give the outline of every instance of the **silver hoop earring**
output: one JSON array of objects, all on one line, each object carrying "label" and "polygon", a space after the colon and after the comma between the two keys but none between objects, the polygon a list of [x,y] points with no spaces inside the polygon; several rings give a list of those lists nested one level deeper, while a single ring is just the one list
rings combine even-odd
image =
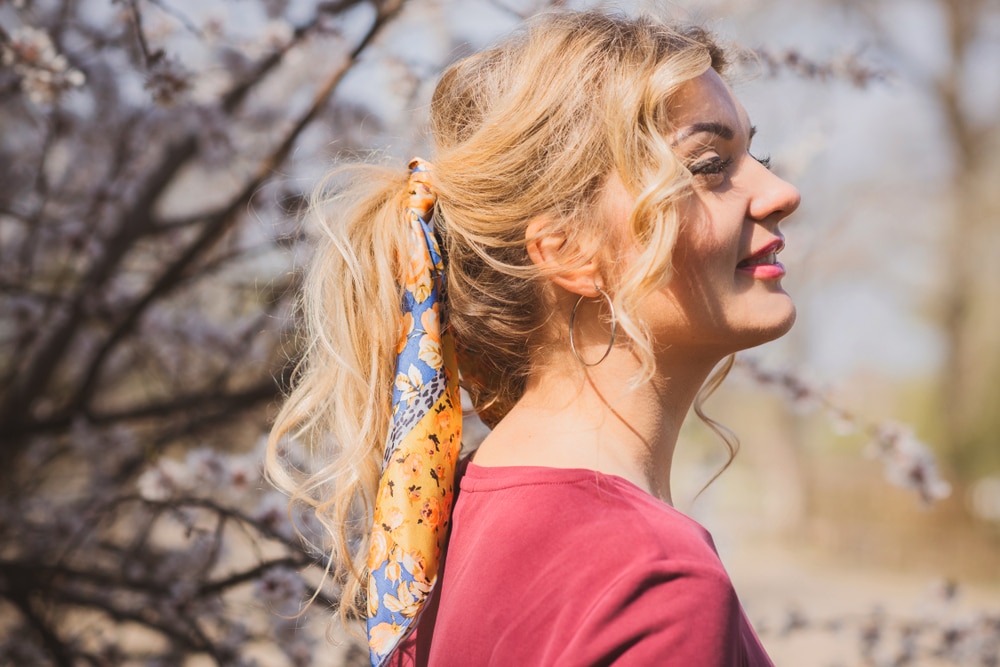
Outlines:
[{"label": "silver hoop earring", "polygon": [[598,365],[604,361],[608,356],[613,348],[615,340],[617,328],[616,314],[612,300],[608,294],[600,287],[595,282],[595,288],[607,303],[609,307],[611,315],[611,335],[607,348],[602,356],[596,362],[588,363],[582,359],[576,347],[574,335],[575,322],[577,311],[579,306],[586,297],[582,295],[579,297],[572,310],[569,326],[569,338],[571,350],[574,356],[580,364],[586,367],[593,367]]}]

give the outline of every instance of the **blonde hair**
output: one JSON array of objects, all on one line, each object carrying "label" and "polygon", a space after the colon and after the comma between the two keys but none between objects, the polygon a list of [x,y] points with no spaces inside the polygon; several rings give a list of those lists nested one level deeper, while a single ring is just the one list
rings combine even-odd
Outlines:
[{"label": "blonde hair", "polygon": [[[527,256],[525,237],[529,220],[545,215],[549,231],[564,234],[570,247],[601,247],[615,242],[596,205],[608,175],[616,172],[636,202],[628,227],[639,252],[636,260],[607,278],[621,327],[642,364],[637,383],[651,378],[655,365],[652,342],[635,309],[643,298],[669,281],[672,251],[680,224],[676,203],[688,194],[691,175],[669,147],[671,97],[682,84],[711,68],[724,70],[723,53],[702,29],[669,27],[649,18],[589,11],[541,14],[501,45],[457,62],[444,73],[434,93],[431,108],[434,178],[438,201],[434,219],[447,260],[447,318],[465,355],[485,368],[480,381],[467,387],[478,409],[506,408],[520,397],[538,351],[552,342],[553,333],[546,326],[547,282]],[[272,482],[312,509],[329,534],[330,571],[335,582],[343,587],[340,614],[344,622],[361,613],[361,582],[366,573],[367,537],[390,417],[390,400],[399,331],[402,269],[397,259],[403,240],[405,170],[356,165],[336,171],[314,197],[311,216],[322,232],[322,242],[312,262],[303,293],[306,345],[293,390],[276,418],[269,444],[267,466]],[[306,449],[318,468],[298,471],[280,452],[289,437]]]}]

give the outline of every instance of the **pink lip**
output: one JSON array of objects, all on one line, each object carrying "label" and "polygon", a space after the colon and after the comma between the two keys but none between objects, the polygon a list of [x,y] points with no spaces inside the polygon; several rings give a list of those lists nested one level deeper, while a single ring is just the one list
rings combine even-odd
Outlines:
[{"label": "pink lip", "polygon": [[779,261],[772,264],[749,264],[752,262],[773,253],[779,253],[784,247],[784,239],[779,237],[749,257],[741,261],[737,266],[737,271],[747,274],[755,279],[764,280],[774,280],[779,279],[785,275],[786,271],[784,266]]},{"label": "pink lip", "polygon": [[772,264],[765,264],[742,267],[738,267],[738,271],[751,276],[755,279],[764,280],[773,280],[782,278],[786,273],[785,267],[779,262]]}]

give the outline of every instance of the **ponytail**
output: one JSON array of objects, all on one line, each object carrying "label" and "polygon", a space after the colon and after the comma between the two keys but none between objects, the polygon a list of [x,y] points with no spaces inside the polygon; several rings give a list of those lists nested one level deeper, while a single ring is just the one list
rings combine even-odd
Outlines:
[{"label": "ponytail", "polygon": [[[363,165],[340,168],[326,178],[313,195],[308,221],[320,235],[319,245],[306,275],[300,306],[305,332],[304,349],[293,382],[293,389],[275,419],[267,446],[266,470],[269,481],[291,497],[290,503],[310,509],[324,527],[329,544],[315,545],[330,556],[326,572],[342,590],[339,614],[345,626],[362,614],[360,589],[366,566],[369,529],[391,415],[390,402],[400,330],[401,271],[398,258],[408,231],[401,221],[405,207],[406,171]],[[291,438],[315,467],[301,469],[285,446]]]}]

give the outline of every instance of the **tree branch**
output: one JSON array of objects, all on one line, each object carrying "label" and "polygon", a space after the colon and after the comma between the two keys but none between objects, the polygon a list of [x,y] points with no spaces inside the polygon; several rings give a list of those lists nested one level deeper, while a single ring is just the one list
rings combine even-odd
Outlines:
[{"label": "tree branch", "polygon": [[[104,426],[156,418],[167,418],[191,413],[192,411],[229,413],[251,409],[263,401],[270,401],[279,396],[289,381],[291,369],[286,367],[276,378],[269,376],[258,383],[237,391],[226,393],[215,390],[178,395],[167,400],[129,407],[113,411],[85,411],[87,422],[97,426]],[[57,433],[69,428],[77,416],[75,412],[63,411],[57,415],[43,420],[31,421],[22,426],[22,433],[34,435]]]},{"label": "tree branch", "polygon": [[[53,321],[51,332],[42,342],[25,369],[18,373],[15,384],[10,387],[0,408],[0,439],[6,440],[6,446],[0,449],[0,476],[10,474],[23,446],[24,424],[30,419],[31,407],[46,388],[56,370],[72,346],[84,319],[87,294],[99,293],[134,243],[155,228],[153,209],[162,194],[184,166],[198,153],[198,131],[193,131],[167,148],[158,166],[145,179],[133,203],[122,212],[116,232],[106,242],[102,256],[95,261],[74,294],[67,299],[68,306],[64,316]],[[220,107],[226,114],[232,114],[266,75],[280,64],[286,52],[306,37],[318,24],[320,11],[314,19],[295,30],[288,44],[264,58],[250,75],[223,96]],[[337,4],[345,7],[358,3],[354,1]],[[367,45],[370,34],[361,44]],[[140,311],[146,307],[140,303]],[[222,230],[228,225],[220,224]]]},{"label": "tree branch", "polygon": [[73,667],[72,657],[68,648],[51,627],[33,609],[30,598],[36,591],[32,591],[27,583],[23,580],[17,583],[8,581],[8,584],[13,584],[7,596],[32,628],[38,633],[46,650],[58,667]]},{"label": "tree branch", "polygon": [[187,271],[222,238],[233,225],[261,186],[286,159],[299,137],[327,103],[339,83],[357,61],[361,53],[398,12],[398,7],[388,13],[379,15],[360,42],[351,52],[346,62],[331,74],[315,95],[309,109],[300,117],[275,150],[259,164],[254,175],[226,208],[207,220],[201,233],[189,243],[185,251],[168,266],[142,297],[135,302],[129,312],[118,324],[93,357],[75,394],[73,409],[84,408],[98,380],[105,362],[117,345],[132,331],[148,308],[175,288],[183,279]]},{"label": "tree branch", "polygon": [[299,558],[289,557],[277,558],[260,564],[250,569],[207,584],[199,590],[199,595],[206,596],[217,594],[242,584],[254,581],[267,572],[274,569],[281,568],[298,569],[316,564],[304,556]]}]

